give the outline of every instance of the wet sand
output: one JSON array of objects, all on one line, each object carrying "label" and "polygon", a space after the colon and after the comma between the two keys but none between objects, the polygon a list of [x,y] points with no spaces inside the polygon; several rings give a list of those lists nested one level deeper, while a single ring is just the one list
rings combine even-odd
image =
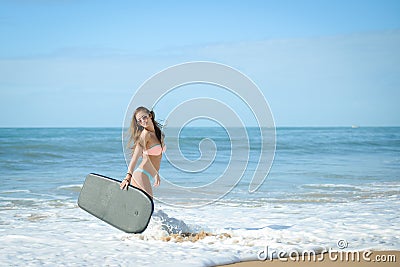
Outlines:
[{"label": "wet sand", "polygon": [[347,267],[370,266],[384,266],[386,267],[399,266],[400,260],[400,251],[361,251],[358,259],[356,254],[348,253],[342,250],[343,254],[333,254],[325,253],[322,255],[316,255],[315,259],[308,259],[307,256],[303,260],[301,257],[297,259],[293,258],[287,258],[259,261],[255,261],[243,262],[225,265],[222,266],[233,267],[253,267],[270,266],[274,267],[287,266],[285,267],[294,266],[343,266]]}]

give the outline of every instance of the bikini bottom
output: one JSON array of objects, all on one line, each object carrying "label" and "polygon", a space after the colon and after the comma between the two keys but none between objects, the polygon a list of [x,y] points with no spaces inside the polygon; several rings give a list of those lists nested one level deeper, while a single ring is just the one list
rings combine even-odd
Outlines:
[{"label": "bikini bottom", "polygon": [[149,179],[151,180],[153,178],[151,174],[147,171],[143,169],[139,168],[138,168],[133,172],[141,172],[148,176]]}]

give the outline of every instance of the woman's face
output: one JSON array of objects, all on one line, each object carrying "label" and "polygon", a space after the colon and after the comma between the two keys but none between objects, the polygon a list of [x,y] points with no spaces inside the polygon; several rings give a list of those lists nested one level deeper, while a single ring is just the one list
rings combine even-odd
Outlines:
[{"label": "woman's face", "polygon": [[151,124],[152,123],[151,119],[150,114],[145,111],[139,111],[136,115],[136,120],[138,124],[139,125],[145,128]]}]

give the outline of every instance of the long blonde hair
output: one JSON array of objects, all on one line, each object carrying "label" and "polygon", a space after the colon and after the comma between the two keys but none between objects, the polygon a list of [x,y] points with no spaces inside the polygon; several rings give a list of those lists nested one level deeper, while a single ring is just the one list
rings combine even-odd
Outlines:
[{"label": "long blonde hair", "polygon": [[153,123],[155,131],[156,136],[162,146],[164,145],[163,144],[162,140],[164,135],[161,130],[162,126],[155,120],[155,114],[153,110],[149,111],[146,107],[140,106],[135,111],[132,117],[131,124],[130,123],[129,135],[130,133],[128,144],[127,143],[128,148],[132,149],[132,151],[136,148],[137,143],[138,144],[144,149],[146,149],[145,144],[140,144],[139,140],[140,136],[144,129],[144,127],[139,124],[136,119],[136,117],[137,113],[141,111],[146,112],[146,113],[151,115],[151,119]]}]

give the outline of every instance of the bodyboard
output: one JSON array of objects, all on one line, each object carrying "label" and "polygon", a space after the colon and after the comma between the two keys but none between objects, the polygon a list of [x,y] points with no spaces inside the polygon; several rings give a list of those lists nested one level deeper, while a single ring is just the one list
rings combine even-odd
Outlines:
[{"label": "bodyboard", "polygon": [[119,186],[121,181],[94,173],[89,173],[86,178],[78,199],[78,206],[89,213],[103,221],[127,233],[141,233],[146,229],[154,209],[154,204],[150,196],[144,191],[138,188],[129,185],[128,190],[121,190]]}]

